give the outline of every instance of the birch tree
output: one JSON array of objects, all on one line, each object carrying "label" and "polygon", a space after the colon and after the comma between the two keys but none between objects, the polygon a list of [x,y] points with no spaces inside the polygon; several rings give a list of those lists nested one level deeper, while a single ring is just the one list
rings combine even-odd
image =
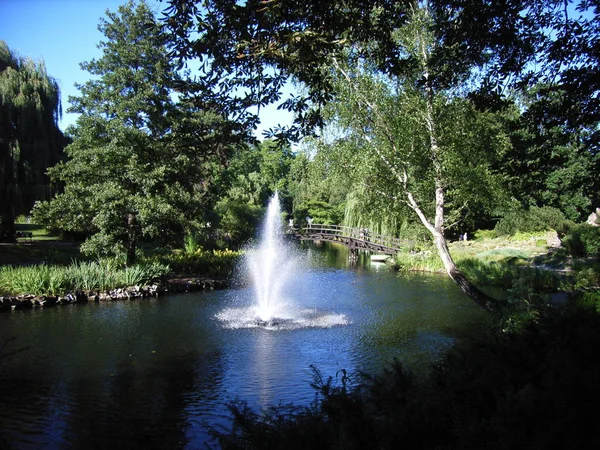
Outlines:
[{"label": "birch tree", "polygon": [[465,198],[497,197],[502,191],[501,180],[489,170],[495,152],[509,145],[508,139],[487,115],[478,111],[457,91],[437,89],[430,77],[430,63],[436,44],[432,31],[432,21],[428,8],[414,8],[407,24],[397,30],[395,37],[406,58],[414,61],[413,69],[400,76],[392,77],[381,74],[368,59],[363,58],[360,51],[346,53],[345,58],[333,58],[333,69],[336,73],[336,99],[330,107],[334,112],[333,116],[345,139],[354,142],[337,160],[345,173],[351,172],[357,183],[362,183],[366,191],[401,207],[408,207],[428,231],[449,276],[482,307],[491,311],[495,306],[495,302],[469,282],[457,267],[449,251],[445,234],[447,222],[447,194],[449,190],[466,192]]}]

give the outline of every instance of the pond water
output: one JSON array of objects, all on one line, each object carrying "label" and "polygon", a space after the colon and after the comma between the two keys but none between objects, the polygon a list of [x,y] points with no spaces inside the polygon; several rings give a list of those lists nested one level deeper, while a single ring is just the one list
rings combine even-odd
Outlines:
[{"label": "pond water", "polygon": [[209,440],[208,428],[227,424],[225,403],[230,399],[243,399],[256,408],[281,403],[308,404],[313,398],[311,364],[325,375],[335,376],[342,368],[351,373],[377,372],[396,357],[416,371],[426,370],[455,341],[478,334],[489,325],[489,317],[444,276],[419,274],[403,275],[363,260],[351,266],[345,248],[336,246],[319,249],[311,246],[302,249],[311,257],[311,266],[293,280],[288,290],[300,307],[345,317],[346,325],[295,329],[231,328],[217,318],[222,311],[243,303],[253,295],[250,285],[227,290],[170,296],[151,300],[78,305],[41,310],[22,311],[0,315],[0,359],[0,448],[97,448],[106,447],[197,448]]}]

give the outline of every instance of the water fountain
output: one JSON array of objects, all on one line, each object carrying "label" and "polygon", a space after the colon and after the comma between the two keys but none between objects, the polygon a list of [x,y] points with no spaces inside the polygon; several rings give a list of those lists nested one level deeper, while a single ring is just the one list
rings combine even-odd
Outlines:
[{"label": "water fountain", "polygon": [[284,238],[279,197],[277,193],[270,200],[261,232],[258,245],[248,249],[243,263],[250,276],[253,287],[251,298],[242,296],[236,303],[250,304],[242,307],[227,308],[216,316],[228,328],[251,328],[258,327],[268,329],[292,329],[312,327],[329,327],[349,324],[349,320],[343,315],[312,308],[302,308],[289,289],[291,281],[301,276],[307,264],[305,258]]},{"label": "water fountain", "polygon": [[285,302],[282,290],[289,278],[297,268],[298,259],[290,249],[286,249],[286,244],[283,240],[282,235],[279,198],[276,192],[268,206],[266,217],[261,233],[260,246],[256,249],[249,251],[247,260],[249,264],[255,289],[256,301],[256,315],[258,323],[262,325],[269,325],[277,315],[281,315]]}]

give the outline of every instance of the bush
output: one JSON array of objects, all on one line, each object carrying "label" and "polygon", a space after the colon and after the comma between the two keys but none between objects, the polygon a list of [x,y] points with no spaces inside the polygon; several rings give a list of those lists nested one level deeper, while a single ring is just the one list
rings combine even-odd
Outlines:
[{"label": "bush", "polygon": [[497,233],[496,230],[479,230],[475,231],[474,236],[475,240],[478,240],[493,239],[497,237]]},{"label": "bush", "polygon": [[509,235],[513,235],[519,232],[529,233],[534,232],[547,231],[552,229],[557,230],[561,230],[570,223],[564,216],[560,210],[550,207],[532,207],[528,210],[516,210],[508,212],[496,225],[494,229],[498,236]]},{"label": "bush", "polygon": [[566,234],[562,239],[562,244],[566,249],[569,255],[576,257],[600,257],[600,227],[595,227],[585,223],[572,226],[566,230]]},{"label": "bush", "polygon": [[574,283],[574,289],[585,289],[600,286],[600,267],[598,265],[582,268],[576,272]]},{"label": "bush", "polygon": [[396,255],[395,260],[395,266],[401,271],[415,271],[436,272],[440,272],[444,271],[444,267],[443,263],[435,249],[414,253],[401,252]]},{"label": "bush", "polygon": [[192,253],[188,252],[175,251],[170,254],[164,255],[157,255],[149,259],[152,261],[157,261],[163,264],[168,264],[175,273],[182,274],[200,274],[212,277],[228,277],[233,271],[237,262],[242,254],[242,251],[222,250],[209,251],[200,249]]},{"label": "bush", "polygon": [[592,412],[600,400],[597,381],[600,376],[600,361],[596,356],[600,340],[600,317],[590,308],[572,310],[551,311],[525,323],[518,332],[492,334],[486,338],[466,340],[460,347],[448,353],[427,378],[419,379],[397,363],[379,375],[365,378],[359,385],[349,384],[346,373],[342,371],[335,377],[324,377],[317,371],[313,385],[316,390],[316,398],[310,406],[276,406],[265,409],[263,414],[255,413],[244,403],[230,404],[232,427],[214,433],[221,447],[229,449],[303,448],[384,449],[497,449],[598,448],[600,441],[595,430],[597,418]]}]

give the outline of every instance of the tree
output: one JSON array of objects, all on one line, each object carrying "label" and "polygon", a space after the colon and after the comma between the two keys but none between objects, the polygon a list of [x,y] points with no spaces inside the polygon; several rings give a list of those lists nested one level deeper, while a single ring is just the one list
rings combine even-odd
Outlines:
[{"label": "tree", "polygon": [[422,225],[429,231],[448,274],[460,287],[486,309],[494,309],[493,301],[470,283],[456,266],[449,252],[445,236],[448,194],[452,195],[454,202],[467,206],[469,201],[480,201],[494,197],[502,185],[490,172],[490,161],[494,158],[493,151],[509,142],[484,114],[479,114],[470,103],[449,89],[438,89],[430,75],[431,58],[438,43],[432,32],[432,19],[430,11],[425,7],[415,9],[406,25],[396,30],[396,37],[403,54],[413,62],[413,69],[397,76],[389,77],[379,73],[367,59],[350,55],[343,61],[334,60],[334,67],[340,75],[337,118],[351,133],[349,137],[356,142],[352,147],[359,158],[349,158],[350,167],[365,186],[366,191],[405,205],[416,214]]},{"label": "tree", "polygon": [[508,102],[499,112],[510,131],[512,147],[497,160],[494,168],[506,176],[512,196],[525,208],[532,206],[548,206],[560,209],[568,219],[576,221],[587,217],[592,206],[599,200],[598,191],[597,169],[600,162],[600,156],[590,151],[588,130],[582,129],[577,131],[569,129],[561,118],[560,110],[562,101],[560,92],[540,94],[547,89],[542,86],[536,86],[521,96],[520,102]]},{"label": "tree", "polygon": [[[348,8],[327,2],[322,7],[311,3],[307,15],[299,11],[300,5],[276,2],[254,12],[254,18],[262,12],[256,28],[248,27],[249,34],[236,43],[237,58],[274,64],[284,73],[290,73],[309,84],[309,95],[316,103],[335,97],[335,80],[341,78],[345,99],[350,101],[351,113],[346,116],[348,123],[364,137],[360,143],[366,148],[367,162],[364,167],[387,171],[387,177],[394,180],[380,194],[406,204],[430,233],[448,274],[466,292],[487,309],[493,309],[493,301],[472,285],[457,268],[449,252],[444,234],[446,195],[449,175],[461,163],[451,160],[458,154],[444,147],[438,120],[446,99],[441,93],[448,90],[457,79],[464,80],[464,72],[435,77],[433,55],[440,44],[433,32],[432,15],[427,6],[421,8],[409,2],[398,7],[384,3],[371,6],[356,2]],[[398,115],[387,88],[400,85],[400,95],[409,98]],[[415,190],[425,184],[433,194],[431,216],[421,204],[421,194]],[[298,103],[291,102],[286,105],[297,110],[301,121],[310,123],[316,115],[304,114]],[[362,35],[352,26],[362,19],[374,36]],[[314,50],[310,68],[306,70],[301,67],[308,49]],[[200,36],[200,42],[211,39],[213,28],[206,26]],[[350,70],[365,65],[371,76],[365,77]],[[283,20],[289,7],[294,9],[293,21]],[[248,15],[257,4],[248,1],[245,11]],[[395,23],[388,20],[385,11],[394,11]],[[327,21],[314,28],[323,17],[334,20],[332,27]],[[374,101],[373,94],[383,96],[384,102]],[[325,87],[326,96],[320,98],[317,91]],[[394,61],[389,63],[390,49],[394,50]],[[274,17],[266,30],[261,20],[268,23]],[[400,123],[412,115],[415,119]],[[233,14],[240,13],[231,5]],[[414,183],[423,178],[427,183]]]},{"label": "tree", "polygon": [[99,29],[108,40],[98,45],[103,51],[102,58],[81,64],[96,78],[80,86],[81,96],[71,99],[71,111],[81,114],[72,130],[73,142],[66,150],[69,160],[51,169],[53,180],[64,183],[64,192],[48,203],[38,205],[36,212],[55,228],[67,232],[83,233],[88,236],[82,247],[83,252],[96,255],[111,254],[126,255],[127,265],[134,264],[140,239],[157,239],[170,242],[181,237],[186,226],[201,216],[215,200],[213,183],[237,138],[232,126],[220,112],[198,106],[195,98],[185,96],[185,91],[175,95],[174,86],[181,86],[182,80],[170,58],[164,37],[149,7],[143,2],[137,3],[130,1],[115,13],[107,11],[107,19],[102,19]]},{"label": "tree", "polygon": [[474,97],[487,108],[495,108],[506,102],[506,97],[516,94],[519,110],[512,122],[514,149],[501,163],[511,181],[516,198],[526,205],[546,205],[560,208],[571,220],[583,219],[600,200],[600,182],[595,174],[600,170],[598,143],[600,112],[599,50],[600,46],[600,11],[597,2],[586,0],[505,0],[494,2],[484,2],[477,0],[445,0],[439,1],[437,31],[447,50],[444,66],[451,70],[457,62],[468,60],[477,61],[481,72],[481,82]]},{"label": "tree", "polygon": [[[467,292],[489,307],[489,299],[471,286],[457,270],[449,255],[443,234],[447,191],[447,152],[443,145],[442,132],[436,112],[445,109],[438,102],[450,92],[462,89],[464,94],[500,90],[505,87],[519,88],[533,81],[549,80],[553,71],[563,80],[581,80],[594,73],[597,24],[585,20],[567,21],[567,26],[561,26],[565,15],[560,7],[564,3],[535,0],[506,0],[495,2],[477,0],[387,1],[266,1],[226,2],[207,0],[199,7],[192,0],[170,0],[165,20],[174,41],[177,54],[182,57],[199,56],[203,62],[201,74],[207,83],[220,87],[221,100],[233,106],[239,105],[240,85],[246,103],[259,104],[280,100],[279,87],[290,76],[308,86],[307,95],[286,100],[280,105],[297,113],[297,126],[289,135],[297,138],[299,131],[323,124],[322,106],[335,98],[334,76],[344,69],[349,50],[371,64],[373,72],[389,79],[411,79],[419,105],[420,129],[429,139],[428,152],[418,152],[428,161],[423,167],[436,195],[433,220],[429,220],[423,207],[417,203],[415,195],[407,196],[409,205],[432,236],[449,274]],[[572,48],[580,48],[585,56],[581,63],[586,75],[582,78],[572,71],[562,70],[565,57],[559,46],[564,41]],[[413,43],[398,39],[398,31],[412,28]],[[533,62],[541,62],[544,68],[539,77],[528,69]],[[593,100],[587,113],[572,116],[593,122]],[[415,20],[414,11],[426,10],[427,21]],[[403,170],[394,175],[401,188],[406,178]],[[589,9],[591,2],[581,1],[579,7]],[[571,27],[583,27],[580,31],[569,33]],[[389,161],[382,163],[391,170],[395,167]],[[347,71],[348,85],[353,83],[352,75]],[[473,75],[479,76],[479,81],[473,83]],[[192,37],[188,30],[198,31]],[[368,107],[375,112],[377,104]]]},{"label": "tree", "polygon": [[224,175],[224,191],[216,206],[215,211],[219,214],[220,229],[229,236],[231,244],[238,245],[243,243],[252,237],[269,198],[277,191],[285,209],[290,209],[290,199],[288,175],[294,160],[294,156],[289,145],[281,145],[271,140],[265,140],[255,145],[249,145],[239,150],[232,158]]},{"label": "tree", "polygon": [[29,212],[35,201],[50,197],[50,187],[46,172],[47,168],[55,164],[61,159],[65,141],[64,137],[57,124],[61,114],[61,105],[58,85],[55,80],[46,73],[44,63],[21,57],[11,52],[4,41],[0,41],[0,241],[14,240],[14,219],[15,215]]}]

